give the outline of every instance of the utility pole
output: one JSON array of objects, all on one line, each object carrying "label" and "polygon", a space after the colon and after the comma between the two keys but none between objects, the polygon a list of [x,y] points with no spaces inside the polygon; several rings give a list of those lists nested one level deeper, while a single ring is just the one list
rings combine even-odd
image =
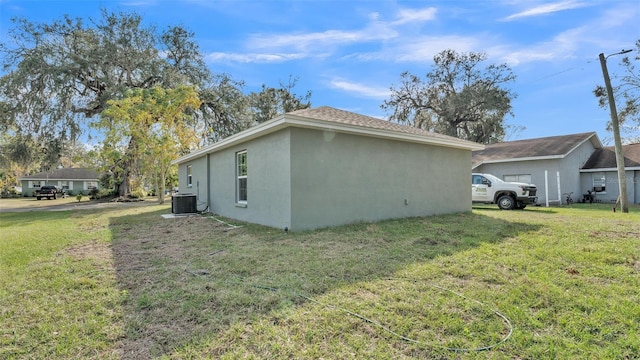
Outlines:
[{"label": "utility pole", "polygon": [[606,61],[607,58],[614,55],[624,54],[633,51],[631,50],[623,50],[620,52],[606,56],[602,53],[599,54],[600,61],[607,92],[614,137],[615,152],[619,186],[619,196],[621,207],[623,213],[628,213],[628,202],[626,176],[623,156],[618,117],[612,88],[607,68]]}]

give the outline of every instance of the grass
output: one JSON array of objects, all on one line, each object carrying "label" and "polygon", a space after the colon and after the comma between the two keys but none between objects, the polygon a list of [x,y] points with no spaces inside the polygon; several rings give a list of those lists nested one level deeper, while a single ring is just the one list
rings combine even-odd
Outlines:
[{"label": "grass", "polygon": [[[634,358],[640,351],[640,231],[640,209],[635,205],[629,214],[613,213],[608,205],[576,204],[570,207],[499,211],[492,206],[475,207],[472,213],[358,224],[309,232],[288,233],[247,223],[237,228],[210,218],[197,216],[162,220],[160,214],[169,212],[167,206],[55,212],[0,213],[0,304],[0,358],[174,358],[252,359],[309,358],[492,358],[496,359],[583,358],[617,359]],[[476,349],[496,345],[488,351],[453,352],[449,349]],[[506,340],[511,327],[496,312],[505,316],[513,326],[513,334]]]}]

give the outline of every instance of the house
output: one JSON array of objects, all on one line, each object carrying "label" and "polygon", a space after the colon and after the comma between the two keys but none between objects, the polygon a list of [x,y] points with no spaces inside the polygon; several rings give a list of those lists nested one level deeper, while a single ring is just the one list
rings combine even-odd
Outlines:
[{"label": "house", "polygon": [[[618,195],[617,176],[615,161],[612,148],[604,148],[595,132],[582,133],[512,141],[488,145],[482,150],[474,151],[472,155],[472,172],[490,173],[504,180],[534,183],[538,188],[539,203],[544,204],[564,202],[566,195],[572,193],[573,201],[583,201],[588,198],[589,192],[593,192],[596,201],[615,201]],[[625,155],[630,157],[627,161],[627,182],[630,202],[639,203],[637,179],[640,175],[637,169],[637,146],[625,146]],[[612,187],[613,182],[617,185]]]},{"label": "house", "polygon": [[554,202],[559,202],[563,194],[573,192],[576,200],[585,189],[581,189],[580,169],[596,149],[601,149],[602,145],[595,131],[585,133],[530,139],[506,142],[487,145],[485,149],[473,152],[472,159],[472,172],[490,173],[506,181],[514,181],[532,183],[536,184],[538,188],[538,199],[539,203]]},{"label": "house", "polygon": [[35,191],[44,185],[54,185],[64,189],[70,194],[75,195],[81,193],[87,195],[94,188],[99,189],[99,174],[94,170],[82,168],[62,168],[18,178],[22,185],[23,192],[23,196],[35,196]]},{"label": "house", "polygon": [[[615,150],[613,146],[597,149],[580,170],[581,176],[581,188],[586,189],[593,188],[598,190],[595,200],[606,202],[615,202],[619,194],[619,185]],[[640,143],[621,146],[624,159],[625,174],[627,185],[627,196],[629,203],[640,204]]]},{"label": "house", "polygon": [[470,167],[472,150],[481,150],[483,145],[329,107],[292,111],[191,153],[174,161],[178,166],[180,192],[195,194],[199,211],[207,207],[211,212],[227,217],[283,229],[304,230],[365,221],[471,211]]}]

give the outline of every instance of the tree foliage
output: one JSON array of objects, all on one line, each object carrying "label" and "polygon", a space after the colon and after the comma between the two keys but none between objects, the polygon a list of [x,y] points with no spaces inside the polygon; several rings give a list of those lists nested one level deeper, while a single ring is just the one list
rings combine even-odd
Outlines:
[{"label": "tree foliage", "polygon": [[167,176],[171,167],[171,161],[195,147],[199,130],[192,125],[192,119],[188,114],[189,110],[197,109],[201,103],[195,88],[186,86],[180,86],[173,89],[158,88],[130,90],[121,100],[109,100],[99,122],[95,126],[104,130],[105,137],[102,151],[111,156],[109,169],[113,176],[121,196],[128,194],[130,190],[131,171],[138,165],[146,174],[150,174],[160,195],[160,203],[164,202],[164,192]]},{"label": "tree foliage", "polygon": [[293,93],[293,88],[297,85],[298,78],[290,77],[287,83],[280,82],[280,88],[267,87],[264,83],[260,92],[250,94],[249,97],[250,106],[253,114],[253,123],[261,123],[270,120],[281,114],[297,110],[306,109],[311,106],[310,100],[312,91],[308,91],[304,96],[298,96]]},{"label": "tree foliage", "polygon": [[515,76],[507,64],[480,66],[488,57],[483,53],[459,54],[452,50],[446,50],[434,56],[434,65],[431,71],[427,73],[424,79],[408,72],[401,73],[400,85],[391,87],[391,98],[383,102],[382,109],[391,112],[390,120],[409,124],[416,127],[476,142],[488,144],[501,141],[505,135],[505,117],[512,114],[511,101],[517,96],[505,86],[515,80]]},{"label": "tree foliage", "polygon": [[121,98],[126,91],[132,89],[147,89],[155,86],[174,87],[180,84],[200,85],[210,80],[210,73],[204,64],[192,34],[180,27],[171,27],[158,35],[154,27],[144,26],[139,15],[102,11],[102,18],[87,25],[83,19],[73,19],[67,16],[50,24],[35,24],[23,19],[14,19],[15,27],[10,32],[11,43],[0,44],[3,70],[7,73],[0,78],[0,102],[2,109],[1,125],[3,129],[31,139],[42,148],[57,149],[54,145],[77,139],[88,119],[93,119],[104,110],[109,100]]},{"label": "tree foliage", "polygon": [[[198,106],[184,106],[181,124],[196,142],[178,148],[178,156],[193,149],[214,142],[245,129],[260,119],[285,111],[308,107],[310,93],[301,98],[292,93],[295,80],[279,89],[263,87],[263,93],[244,95],[243,82],[234,80],[228,74],[212,74],[205,64],[193,34],[180,26],[170,27],[160,32],[154,27],[146,25],[137,13],[113,13],[103,10],[99,19],[83,19],[66,16],[51,23],[33,23],[25,19],[13,19],[14,26],[9,32],[8,40],[0,45],[3,74],[0,78],[0,129],[10,137],[3,146],[3,154],[26,163],[37,163],[42,170],[70,161],[68,156],[78,138],[90,128],[106,132],[94,134],[97,139],[103,136],[109,139],[99,150],[101,164],[118,171],[123,190],[127,194],[128,176],[139,170],[139,149],[153,145],[151,140],[135,133],[143,130],[123,121],[139,121],[137,114],[130,112],[120,119],[114,117],[116,104],[131,111],[143,112],[143,104],[153,97],[157,102],[189,87],[190,94],[198,98]],[[162,115],[155,109],[147,124],[155,126],[161,123]],[[118,135],[128,137],[128,144],[115,144],[115,131],[132,131]],[[270,100],[257,107],[252,105],[254,96]],[[176,110],[160,106],[165,112]],[[159,135],[156,141],[168,140]],[[179,117],[176,113],[167,116]]]},{"label": "tree foliage", "polygon": [[[640,142],[640,69],[636,67],[640,59],[640,38],[636,43],[635,55],[629,56],[624,56],[620,62],[625,72],[620,79],[620,83],[612,85],[618,113],[618,117],[621,133],[626,143],[635,143]],[[604,108],[609,109],[607,89],[602,85],[598,85],[593,91],[598,100],[599,106]],[[612,126],[611,121],[607,121],[607,130],[612,132]]]}]

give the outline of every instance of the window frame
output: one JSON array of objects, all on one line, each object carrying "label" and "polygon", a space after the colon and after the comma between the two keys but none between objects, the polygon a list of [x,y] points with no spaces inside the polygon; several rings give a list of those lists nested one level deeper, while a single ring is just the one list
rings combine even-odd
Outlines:
[{"label": "window frame", "polygon": [[193,186],[193,173],[192,166],[191,164],[186,166],[187,187],[190,188]]},{"label": "window frame", "polygon": [[[606,194],[606,173],[604,172],[596,172],[592,173],[592,179],[593,191],[598,194]],[[594,189],[601,187],[603,191],[597,191]],[[600,178],[598,179],[595,178]]]},{"label": "window frame", "polygon": [[69,180],[61,180],[59,181],[58,182],[58,187],[65,190],[73,190],[73,181]]},{"label": "window frame", "polygon": [[[532,174],[506,174],[504,175],[503,176],[503,181],[508,182],[516,182],[532,184]],[[523,180],[522,177],[526,177]],[[512,177],[515,180],[511,180]]]},{"label": "window frame", "polygon": [[98,182],[96,181],[84,181],[83,184],[83,190],[90,190],[97,189],[98,187]]},{"label": "window frame", "polygon": [[235,164],[236,172],[235,170],[236,180],[236,194],[235,199],[237,204],[246,206],[248,199],[248,159],[247,150],[243,150],[235,153]]}]

